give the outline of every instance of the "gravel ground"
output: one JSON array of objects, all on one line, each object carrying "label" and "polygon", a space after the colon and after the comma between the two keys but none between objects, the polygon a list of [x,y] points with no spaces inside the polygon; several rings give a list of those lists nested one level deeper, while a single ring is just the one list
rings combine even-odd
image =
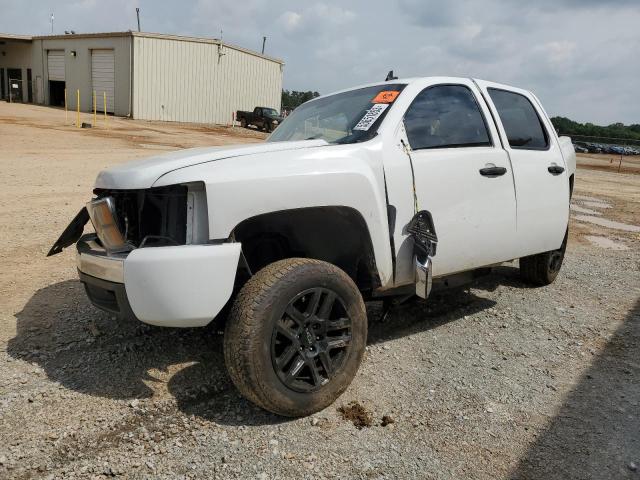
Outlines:
[{"label": "gravel ground", "polygon": [[[469,287],[435,293],[429,302],[415,301],[396,307],[383,319],[380,302],[368,304],[370,332],[366,356],[357,378],[336,404],[309,418],[288,420],[261,411],[239,396],[224,371],[221,336],[212,328],[187,330],[158,329],[135,323],[118,322],[91,306],[76,278],[72,251],[45,260],[47,249],[88,196],[94,176],[103,166],[179,146],[255,141],[259,133],[114,120],[110,130],[79,131],[61,123],[59,111],[29,106],[0,104],[1,179],[0,244],[0,464],[0,478],[277,478],[570,479],[640,479],[640,235],[574,219],[565,265],[555,285],[530,289],[518,280],[517,264],[501,266]],[[640,225],[640,175],[581,168],[578,173],[576,205],[604,218],[631,225]],[[608,240],[593,243],[592,236]]]}]

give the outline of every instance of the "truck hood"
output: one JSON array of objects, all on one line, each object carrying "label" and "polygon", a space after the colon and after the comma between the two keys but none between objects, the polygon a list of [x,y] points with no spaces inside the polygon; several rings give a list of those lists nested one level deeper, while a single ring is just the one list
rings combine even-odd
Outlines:
[{"label": "truck hood", "polygon": [[172,171],[191,166],[218,160],[257,154],[320,147],[328,145],[325,140],[318,139],[290,142],[281,142],[226,146],[220,147],[203,147],[176,151],[118,165],[102,171],[98,174],[95,184],[95,188],[106,189],[142,189],[149,188],[162,176]]}]

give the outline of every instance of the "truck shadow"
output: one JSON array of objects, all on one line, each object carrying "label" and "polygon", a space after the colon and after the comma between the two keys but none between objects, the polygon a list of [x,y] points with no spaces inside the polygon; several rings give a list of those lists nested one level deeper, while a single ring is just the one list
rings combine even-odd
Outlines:
[{"label": "truck shadow", "polygon": [[[18,334],[8,342],[7,352],[13,358],[34,363],[42,367],[49,379],[71,390],[85,394],[118,400],[147,399],[166,391],[175,398],[179,410],[221,423],[236,425],[252,425],[283,422],[281,418],[258,409],[239,395],[227,375],[222,350],[222,337],[214,328],[196,329],[165,329],[148,326],[140,323],[119,321],[93,307],[86,298],[82,285],[77,280],[68,280],[39,289],[16,316]],[[429,330],[492,306],[496,303],[477,296],[467,290],[457,289],[434,294],[428,304],[418,301],[393,308],[383,322],[381,302],[372,302],[367,305],[370,323],[368,344],[375,344]],[[502,282],[511,282],[512,273],[508,271],[476,281],[476,288],[493,289]],[[189,364],[171,376],[171,371],[181,364]]]},{"label": "truck shadow", "polygon": [[510,266],[501,266],[493,269],[490,274],[479,278],[471,283],[460,287],[442,290],[434,289],[427,301],[415,297],[402,304],[393,307],[385,318],[382,302],[373,302],[367,305],[369,324],[368,344],[372,345],[407,336],[423,331],[433,329],[452,321],[459,321],[465,317],[496,306],[495,301],[474,294],[470,289],[485,291],[493,291],[500,286],[508,286],[518,288],[533,288],[520,280],[518,269]]},{"label": "truck shadow", "polygon": [[557,414],[529,449],[510,478],[526,480],[543,479],[636,479],[640,477],[640,365],[638,353],[640,349],[640,299],[621,325],[569,395]]}]

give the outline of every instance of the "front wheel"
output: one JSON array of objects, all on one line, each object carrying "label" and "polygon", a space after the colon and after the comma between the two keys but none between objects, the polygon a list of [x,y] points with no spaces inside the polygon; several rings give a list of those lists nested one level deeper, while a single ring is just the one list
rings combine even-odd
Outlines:
[{"label": "front wheel", "polygon": [[331,264],[317,260],[296,258],[279,261],[264,267],[246,283],[237,295],[226,325],[224,343],[225,360],[231,379],[242,394],[257,405],[276,414],[293,417],[309,415],[323,409],[335,401],[346,389],[356,374],[365,349],[367,333],[367,322],[365,306],[361,294],[352,280],[345,272]]},{"label": "front wheel", "polygon": [[554,282],[561,268],[565,254],[568,237],[568,229],[567,231],[560,249],[520,258],[519,262],[521,278],[526,282],[534,285],[541,286],[549,285]]}]

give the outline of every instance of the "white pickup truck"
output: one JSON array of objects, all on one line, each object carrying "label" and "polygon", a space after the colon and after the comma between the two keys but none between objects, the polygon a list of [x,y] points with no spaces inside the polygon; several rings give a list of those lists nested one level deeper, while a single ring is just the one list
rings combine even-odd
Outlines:
[{"label": "white pickup truck", "polygon": [[[263,408],[285,416],[304,416],[328,406],[348,387],[360,364],[368,337],[365,300],[416,295],[426,298],[433,283],[469,277],[482,268],[518,258],[523,279],[539,286],[553,282],[561,266],[566,245],[570,202],[575,170],[575,154],[569,138],[559,138],[538,99],[528,91],[470,78],[430,77],[369,84],[315,99],[297,108],[263,144],[183,150],[111,168],[98,174],[93,199],[82,209],[49,252],[50,256],[77,242],[77,267],[90,301],[103,310],[154,325],[172,327],[198,327],[211,323],[228,304],[223,352],[231,378],[242,394]],[[83,235],[83,227],[90,219],[96,232]]]}]

